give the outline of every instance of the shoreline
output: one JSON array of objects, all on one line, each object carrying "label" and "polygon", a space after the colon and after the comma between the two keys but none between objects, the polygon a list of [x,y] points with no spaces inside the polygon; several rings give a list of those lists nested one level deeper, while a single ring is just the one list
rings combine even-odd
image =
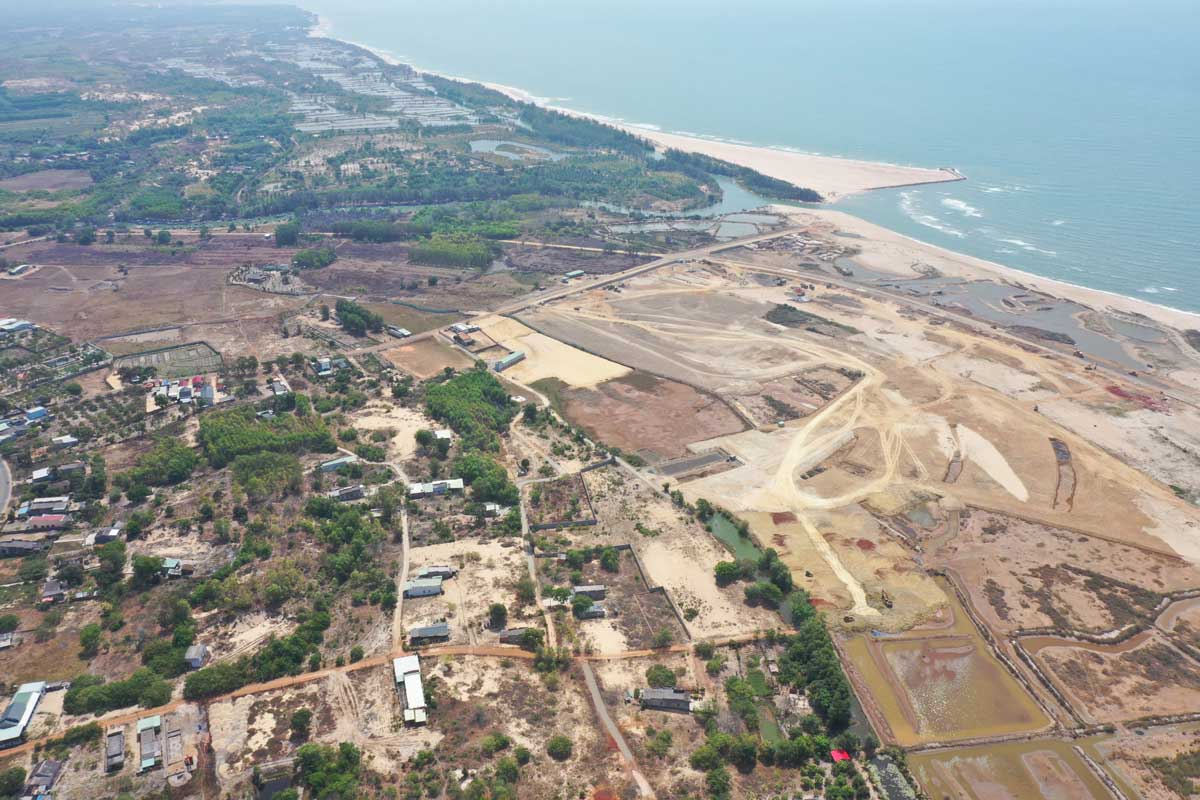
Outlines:
[{"label": "shoreline", "polygon": [[1110,291],[1088,287],[1028,272],[992,261],[956,251],[909,236],[834,208],[797,208],[792,206],[772,205],[771,209],[792,219],[808,216],[832,224],[839,233],[849,233],[876,247],[863,247],[864,255],[855,257],[873,269],[894,274],[899,278],[920,277],[907,268],[913,262],[911,257],[898,258],[895,251],[905,249],[918,252],[938,262],[934,265],[947,276],[994,279],[1074,302],[1091,309],[1145,317],[1159,324],[1179,330],[1200,328],[1200,313],[1178,309]]},{"label": "shoreline", "polygon": [[567,115],[589,119],[621,129],[661,147],[697,153],[727,161],[820,193],[825,203],[834,203],[847,196],[877,189],[888,189],[963,181],[967,177],[952,167],[931,168],[810,153],[789,147],[760,145],[714,137],[665,131],[649,124],[632,123],[625,120],[556,105],[550,99],[536,96],[522,89],[495,82],[449,74],[416,66],[385,50],[334,36],[332,22],[318,14],[318,22],[309,32],[310,36],[327,38],[363,49],[389,65],[409,67],[419,73],[484,86],[519,102],[532,104]]},{"label": "shoreline", "polygon": [[[669,132],[645,124],[639,125],[558,106],[517,87],[424,69],[402,60],[388,51],[335,36],[331,20],[317,14],[318,23],[309,30],[309,36],[327,38],[365,50],[389,65],[410,67],[419,74],[430,74],[457,81],[482,85],[520,102],[529,103],[569,115],[586,118],[617,127],[661,145],[720,158],[756,170],[769,176],[814,189],[826,197],[824,206],[833,206],[840,197],[873,190],[964,181],[968,178],[952,167],[926,168],[808,154],[796,151]],[[1188,311],[1107,290],[1093,288],[1029,272],[956,251],[909,236],[832,207],[801,209],[791,206],[775,206],[789,218],[807,213],[831,222],[850,221],[838,228],[866,230],[865,238],[884,247],[902,242],[908,247],[920,249],[949,264],[948,272],[1015,283],[1098,310],[1108,308],[1121,313],[1139,315],[1179,330],[1200,329],[1200,313]],[[827,170],[842,170],[841,185],[850,190],[826,192],[805,178],[796,178],[796,169],[816,170],[822,165]],[[865,176],[917,176],[916,180],[867,186]],[[905,275],[885,265],[880,270]],[[844,177],[858,169],[857,179]],[[754,163],[744,163],[742,159],[754,159]]]}]

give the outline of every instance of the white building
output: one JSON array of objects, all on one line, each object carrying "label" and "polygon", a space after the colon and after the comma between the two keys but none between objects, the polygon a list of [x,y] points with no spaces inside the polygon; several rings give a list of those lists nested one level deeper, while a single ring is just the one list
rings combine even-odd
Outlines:
[{"label": "white building", "polygon": [[421,677],[419,655],[409,655],[393,659],[394,680],[402,698],[404,722],[414,724],[424,724],[427,720],[427,709]]},{"label": "white building", "polygon": [[464,481],[460,478],[442,480],[425,483],[415,483],[410,485],[409,494],[411,498],[416,498],[446,494],[453,491],[462,492],[464,488]]}]

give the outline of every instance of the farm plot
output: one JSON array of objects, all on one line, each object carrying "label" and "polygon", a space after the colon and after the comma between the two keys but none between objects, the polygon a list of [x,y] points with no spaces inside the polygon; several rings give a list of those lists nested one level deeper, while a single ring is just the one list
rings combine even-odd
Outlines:
[{"label": "farm plot", "polygon": [[562,616],[560,636],[587,651],[603,654],[648,648],[666,643],[678,643],[686,640],[687,634],[675,614],[664,590],[648,588],[633,554],[627,550],[614,550],[612,556],[602,552],[592,559],[570,554],[563,560],[548,558],[538,559],[538,572],[543,585],[543,594],[552,586],[598,585],[604,587],[604,596],[593,603],[604,608],[604,617],[596,619],[576,619],[567,611],[558,611]]},{"label": "farm plot", "polygon": [[655,461],[679,457],[688,453],[687,444],[739,432],[746,426],[733,410],[717,396],[681,383],[642,372],[635,372],[604,382],[591,389],[569,389],[562,392],[563,412],[568,420],[584,429],[595,439],[628,452],[636,452]]},{"label": "farm plot", "polygon": [[760,426],[778,421],[788,421],[808,416],[819,410],[851,386],[858,377],[856,373],[846,369],[836,369],[829,367],[816,367],[795,374],[774,379],[763,383],[759,392],[739,395],[734,398]]},{"label": "farm plot", "polygon": [[1155,631],[1136,636],[1121,644],[1101,645],[1049,637],[1027,637],[1020,643],[1041,665],[1085,719],[1097,722],[1125,721],[1146,717],[1169,715],[1200,705],[1200,665],[1168,642],[1161,633]]},{"label": "farm plot", "polygon": [[726,550],[702,525],[660,493],[652,491],[643,483],[616,467],[607,467],[585,473],[599,523],[575,538],[579,545],[630,543],[637,553],[651,585],[664,587],[684,617],[685,625],[693,638],[702,639],[769,629],[779,624],[779,615],[768,609],[745,605],[741,586],[718,587],[714,577],[715,564],[733,558]]},{"label": "farm plot", "polygon": [[237,797],[249,792],[253,767],[291,756],[302,742],[290,737],[289,725],[292,714],[303,707],[313,712],[311,740],[334,745],[348,741],[363,749],[368,769],[390,776],[420,750],[434,747],[443,736],[431,727],[411,728],[402,727],[400,706],[390,663],[347,673],[334,673],[302,685],[212,703],[209,707],[209,722],[215,754],[217,779],[224,793]]},{"label": "farm plot", "polygon": [[583,476],[578,473],[553,480],[534,484],[529,487],[527,496],[529,520],[534,529],[553,527],[570,527],[577,524],[591,524],[596,520]]},{"label": "farm plot", "polygon": [[952,568],[991,628],[1001,631],[1053,627],[1098,633],[1152,618],[1162,594],[1200,586],[1200,571],[1178,557],[1001,514],[975,509],[962,512],[955,536],[936,549],[931,547],[931,558]]},{"label": "farm plot", "polygon": [[469,368],[474,362],[469,356],[434,339],[424,339],[408,344],[403,344],[380,353],[384,358],[398,368],[410,373],[420,380],[425,380],[439,374],[447,367],[459,370]]},{"label": "farm plot", "polygon": [[[434,752],[441,763],[468,770],[468,774],[488,769],[492,761],[512,754],[519,746],[529,749],[532,759],[521,771],[521,797],[567,797],[576,795],[581,787],[610,787],[614,797],[631,797],[637,792],[610,741],[601,732],[581,678],[575,669],[547,680],[530,669],[528,661],[457,657],[421,660],[430,665],[425,682],[437,686],[437,708],[430,716],[430,732],[440,738]],[[573,745],[570,758],[562,762],[552,760],[546,753],[547,741],[556,734],[568,737]],[[499,733],[509,740],[498,753],[484,747],[483,739]]]},{"label": "farm plot", "polygon": [[[468,539],[454,542],[416,547],[410,552],[409,575],[411,580],[423,567],[450,566],[458,570],[457,575],[443,582],[443,594],[434,597],[408,598],[403,601],[402,620],[406,630],[445,621],[450,624],[450,644],[478,644],[486,640],[494,641],[495,632],[488,629],[489,606],[494,602],[517,608],[516,586],[521,577],[527,575],[527,568],[517,540],[486,542]],[[510,622],[513,627],[536,624],[540,618],[535,609],[530,609],[528,620],[515,611]]]}]

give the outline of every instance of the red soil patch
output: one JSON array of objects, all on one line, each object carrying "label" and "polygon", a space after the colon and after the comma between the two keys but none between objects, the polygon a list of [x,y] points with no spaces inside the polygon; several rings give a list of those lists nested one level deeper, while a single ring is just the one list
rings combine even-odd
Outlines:
[{"label": "red soil patch", "polygon": [[859,538],[855,543],[860,550],[867,551],[874,551],[877,545],[873,542],[864,538]]},{"label": "red soil patch", "polygon": [[786,537],[781,534],[775,534],[772,538],[773,543],[779,547],[785,547],[786,543]]},{"label": "red soil patch", "polygon": [[1162,413],[1166,413],[1169,409],[1165,400],[1148,395],[1143,393],[1131,392],[1119,386],[1111,385],[1105,388],[1109,393],[1117,397],[1137,403],[1150,410]]},{"label": "red soil patch", "polygon": [[790,512],[771,512],[771,517],[773,524],[778,525],[797,521],[794,513]]},{"label": "red soil patch", "polygon": [[599,786],[594,789],[592,796],[593,800],[617,800],[617,796],[615,792],[611,787],[605,786]]}]

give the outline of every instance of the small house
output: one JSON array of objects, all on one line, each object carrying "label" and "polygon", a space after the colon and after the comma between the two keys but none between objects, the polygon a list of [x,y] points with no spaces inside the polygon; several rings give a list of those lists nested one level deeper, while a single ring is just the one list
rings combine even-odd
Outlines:
[{"label": "small house", "polygon": [[21,557],[38,554],[48,549],[50,545],[46,541],[19,539],[0,540],[0,557]]},{"label": "small house", "polygon": [[32,499],[18,510],[18,516],[32,515],[49,513],[60,514],[66,513],[70,508],[70,494],[60,496],[50,496]]},{"label": "small house", "polygon": [[0,633],[0,651],[9,649],[17,643],[12,632],[7,633]]},{"label": "small house", "polygon": [[43,421],[47,421],[52,417],[46,408],[41,406],[37,406],[26,410],[24,417],[24,421],[27,425]]},{"label": "small house", "polygon": [[56,603],[66,599],[66,586],[57,579],[51,578],[45,581],[39,596],[42,603]]},{"label": "small house", "polygon": [[105,743],[105,763],[107,772],[117,771],[123,768],[125,757],[125,744],[124,729],[116,728],[107,732]]},{"label": "small house", "polygon": [[86,468],[84,463],[80,461],[75,461],[60,465],[56,469],[56,474],[59,478],[77,473],[83,473]]},{"label": "small house", "polygon": [[47,759],[38,763],[30,774],[26,786],[26,794],[34,797],[49,796],[54,785],[57,781],[65,763],[61,761]]},{"label": "small house", "polygon": [[52,444],[55,449],[67,449],[75,446],[79,444],[79,440],[75,437],[70,435],[61,435],[51,439]]},{"label": "small house", "polygon": [[501,372],[511,367],[525,359],[525,353],[522,351],[515,351],[493,363],[493,368],[495,372]]},{"label": "small house", "polygon": [[161,718],[159,714],[139,720],[136,725],[139,748],[139,763],[138,772],[145,772],[162,764]]},{"label": "small house", "polygon": [[647,709],[688,712],[690,714],[692,702],[690,694],[686,691],[676,688],[648,688],[642,690],[640,700],[642,708]]},{"label": "small house", "polygon": [[170,578],[179,577],[184,573],[183,565],[180,559],[169,557],[163,558],[162,569],[163,576]]},{"label": "small house", "polygon": [[602,585],[582,585],[573,587],[573,594],[585,595],[595,600],[603,600],[606,596],[606,586]]},{"label": "small house", "polygon": [[361,499],[365,496],[365,487],[361,484],[351,485],[332,490],[327,493],[329,497],[340,502],[346,502]]},{"label": "small house", "polygon": [[48,482],[54,479],[54,474],[52,468],[48,467],[42,467],[44,468],[35,469],[31,474],[30,482],[34,484]]},{"label": "small house", "polygon": [[396,338],[409,338],[413,333],[407,329],[393,325],[387,325],[387,332],[392,336]]},{"label": "small house", "polygon": [[431,597],[443,594],[442,578],[438,577],[430,577],[428,578],[418,578],[411,580],[404,584],[403,593],[403,598],[410,598]]},{"label": "small house", "polygon": [[572,279],[584,277],[586,273],[583,270],[577,269],[566,272],[563,277],[567,279]]},{"label": "small house", "polygon": [[582,620],[606,618],[606,610],[602,603],[594,603],[592,606],[579,612],[577,616]]},{"label": "small house", "polygon": [[527,627],[511,628],[503,630],[499,633],[499,640],[501,644],[512,645],[521,645],[526,631],[531,629]]},{"label": "small house", "polygon": [[447,429],[441,429],[434,431],[435,440],[444,440],[449,442],[453,440],[453,434],[451,430]]},{"label": "small house", "polygon": [[494,518],[499,517],[503,511],[503,507],[498,504],[491,502],[487,502],[483,504],[484,516]]},{"label": "small house", "polygon": [[96,531],[94,541],[97,546],[114,540],[120,538],[122,532],[123,522],[118,521],[107,527]]},{"label": "small house", "polygon": [[33,531],[40,531],[60,530],[69,527],[70,521],[68,516],[64,514],[42,514],[28,518],[26,523],[27,529]]},{"label": "small house", "polygon": [[355,455],[349,454],[332,459],[323,462],[318,465],[318,470],[323,473],[328,473],[337,472],[341,467],[356,463],[359,458]]},{"label": "small house", "polygon": [[419,569],[414,576],[418,579],[437,578],[444,580],[453,579],[457,573],[456,569],[447,565],[431,565]]},{"label": "small house", "polygon": [[46,682],[33,682],[19,686],[12,699],[0,717],[0,748],[13,746],[20,742],[33,716],[37,706],[44,695],[47,687]]},{"label": "small house", "polygon": [[409,640],[410,646],[417,646],[448,641],[450,637],[450,625],[444,621],[431,625],[414,628],[409,631]]},{"label": "small house", "polygon": [[207,661],[209,657],[209,651],[205,644],[193,644],[186,649],[184,659],[189,669],[193,670],[200,669]]},{"label": "small house", "polygon": [[423,483],[415,483],[410,485],[409,494],[410,498],[417,498],[443,495],[452,492],[462,492],[465,484],[461,478],[447,479]]}]

